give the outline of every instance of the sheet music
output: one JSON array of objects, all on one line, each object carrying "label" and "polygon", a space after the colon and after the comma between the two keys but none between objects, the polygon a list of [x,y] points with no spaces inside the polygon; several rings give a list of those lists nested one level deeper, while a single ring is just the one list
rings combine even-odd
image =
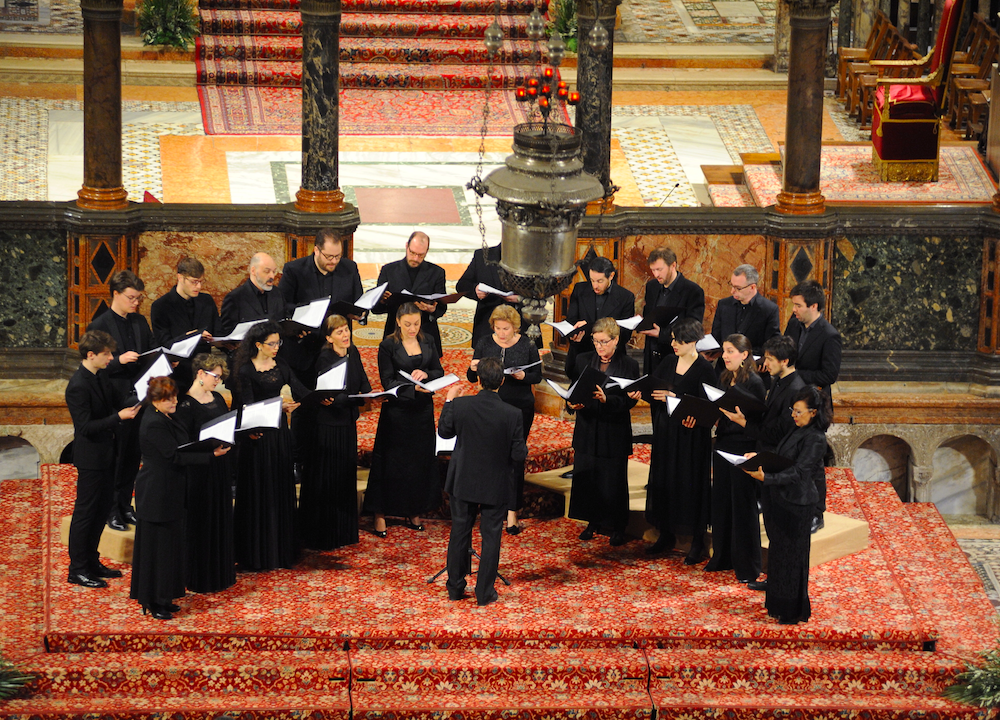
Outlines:
[{"label": "sheet music", "polygon": [[455,448],[457,440],[457,434],[454,438],[446,439],[442,438],[440,435],[436,435],[435,450],[436,454],[453,452]]},{"label": "sheet music", "polygon": [[138,397],[139,402],[145,401],[148,390],[149,380],[154,377],[163,376],[168,376],[172,374],[172,367],[165,355],[161,353],[135,384],[134,388]]},{"label": "sheet music", "polygon": [[450,293],[443,293],[417,294],[405,289],[401,290],[401,294],[411,296],[423,300],[433,302],[443,298],[449,297]]},{"label": "sheet music", "polygon": [[742,455],[728,453],[717,449],[717,453],[731,464],[735,466],[739,466],[747,462],[747,458]]},{"label": "sheet music", "polygon": [[616,320],[616,323],[621,327],[625,328],[629,330],[634,330],[641,323],[643,319],[643,315],[637,315],[625,320]]},{"label": "sheet music", "polygon": [[634,380],[633,379],[623,378],[613,376],[609,376],[610,381],[611,381],[619,387],[623,389],[626,389],[632,385],[638,383],[648,377],[648,373]]},{"label": "sheet music", "polygon": [[238,323],[229,335],[222,337],[212,337],[213,342],[238,342],[244,339],[249,329],[255,325],[260,323],[267,322],[266,318],[257,320]]},{"label": "sheet music", "polygon": [[705,352],[715,350],[721,347],[717,340],[710,334],[706,334],[703,338],[696,343],[696,352]]},{"label": "sheet music", "polygon": [[725,391],[714,387],[705,383],[702,383],[706,395],[710,401],[715,402],[725,395]]},{"label": "sheet music", "polygon": [[332,367],[317,377],[316,391],[337,391],[345,389],[346,385],[346,378],[348,363],[346,360]]},{"label": "sheet music", "polygon": [[230,445],[234,444],[234,435],[236,430],[238,411],[231,411],[205,424],[201,429],[199,436],[199,441],[211,439],[215,439]]},{"label": "sheet music", "polygon": [[541,360],[525,365],[506,368],[503,371],[505,375],[511,375],[519,371],[525,370],[541,364]]},{"label": "sheet music", "polygon": [[242,410],[239,429],[241,431],[267,428],[276,429],[280,427],[282,411],[282,398],[280,396],[244,406]]},{"label": "sheet music", "polygon": [[307,327],[318,328],[325,318],[331,299],[327,297],[315,300],[306,305],[296,308],[292,316],[291,320]]},{"label": "sheet music", "polygon": [[503,297],[510,297],[515,295],[516,293],[500,290],[488,285],[484,283],[480,283],[476,286],[476,290],[491,294],[497,295]]},{"label": "sheet music", "polygon": [[681,399],[677,397],[668,396],[666,399],[666,403],[668,415],[672,415],[673,412],[680,403]]},{"label": "sheet music", "polygon": [[[556,323],[546,321],[543,323],[549,325],[558,331],[561,335],[566,336],[579,330],[573,326],[575,325],[564,320]],[[585,327],[579,329],[585,329]]]},{"label": "sheet music", "polygon": [[359,394],[349,395],[350,398],[373,398],[385,395],[390,395],[394,397],[398,397],[397,393],[402,386],[399,385],[387,390]]},{"label": "sheet music", "polygon": [[362,294],[354,303],[355,306],[366,310],[372,310],[379,301],[390,283],[386,282]]},{"label": "sheet music", "polygon": [[433,392],[448,386],[459,381],[458,376],[450,373],[436,380],[424,382],[416,380],[410,373],[400,370],[399,374],[420,387]]}]

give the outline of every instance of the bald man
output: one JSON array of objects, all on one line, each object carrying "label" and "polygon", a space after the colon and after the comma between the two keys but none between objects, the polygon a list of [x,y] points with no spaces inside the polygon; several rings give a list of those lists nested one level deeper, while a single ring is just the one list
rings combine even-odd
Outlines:
[{"label": "bald man", "polygon": [[227,294],[223,300],[221,310],[222,334],[227,335],[232,332],[238,323],[262,319],[279,321],[285,318],[285,306],[283,296],[278,292],[274,292],[277,266],[271,255],[261,252],[251,258],[249,266],[249,280]]}]

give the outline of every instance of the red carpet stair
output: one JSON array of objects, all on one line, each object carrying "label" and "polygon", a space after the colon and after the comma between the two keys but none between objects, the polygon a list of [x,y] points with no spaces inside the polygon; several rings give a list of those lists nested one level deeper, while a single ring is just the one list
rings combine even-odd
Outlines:
[{"label": "red carpet stair", "polygon": [[[488,61],[482,39],[486,29],[493,21],[494,3],[483,0],[398,0],[384,3],[377,0],[345,0],[343,7],[340,56],[341,88],[458,90],[486,88]],[[196,51],[199,84],[286,87],[301,87],[301,22],[297,0],[200,0],[201,32]],[[533,7],[531,0],[501,0],[500,24],[506,38],[489,82],[495,87],[511,87],[531,71],[532,43],[525,39],[525,22]]]}]

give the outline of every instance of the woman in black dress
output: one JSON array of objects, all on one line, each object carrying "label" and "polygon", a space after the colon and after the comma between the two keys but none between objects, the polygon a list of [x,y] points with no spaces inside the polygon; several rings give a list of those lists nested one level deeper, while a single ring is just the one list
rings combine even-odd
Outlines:
[{"label": "woman in black dress", "polygon": [[351,328],[347,320],[338,314],[326,319],[325,330],[327,344],[321,351],[315,366],[317,377],[338,363],[347,362],[344,390],[331,399],[323,401],[316,412],[316,437],[311,447],[307,470],[302,479],[299,502],[299,524],[305,546],[317,550],[327,550],[358,543],[357,478],[357,423],[363,401],[348,396],[372,392],[358,349],[352,344]]},{"label": "woman in black dress", "polygon": [[[570,517],[587,521],[588,525],[579,536],[581,540],[590,540],[604,525],[610,529],[610,546],[620,546],[626,543],[625,531],[629,515],[628,458],[632,451],[632,437],[630,411],[640,397],[639,392],[629,393],[617,386],[595,387],[592,398],[584,403],[569,405],[576,413],[573,441],[575,459],[569,513]],[[579,378],[587,367],[593,367],[610,376],[635,380],[639,375],[638,363],[626,355],[616,355],[620,332],[616,320],[602,317],[592,325],[592,338],[596,351],[578,354],[570,378]]]},{"label": "woman in black dress", "polygon": [[[509,305],[500,305],[491,312],[489,320],[493,333],[481,338],[476,345],[467,375],[468,380],[473,383],[478,382],[477,367],[480,359],[487,357],[500,357],[505,368],[515,368],[539,362],[538,350],[533,342],[520,333],[520,316],[516,309]],[[527,369],[505,374],[504,382],[498,391],[498,396],[505,402],[519,409],[522,415],[524,437],[525,443],[534,419],[534,397],[532,386],[542,380],[541,364]],[[507,512],[506,529],[508,534],[518,534],[521,528],[518,522],[517,513],[523,506],[524,473],[522,468],[517,477],[516,502],[515,507]]]},{"label": "woman in black dress", "polygon": [[[713,459],[712,504],[712,557],[704,570],[709,571],[734,570],[737,579],[743,584],[756,580],[761,571],[760,525],[757,512],[757,485],[742,470],[715,453]],[[750,341],[742,334],[734,334],[724,339],[722,357],[725,367],[721,375],[720,382],[723,389],[736,388],[763,403],[765,396],[764,384],[757,371]],[[743,427],[723,416],[717,425],[715,449],[733,454],[742,455],[755,449],[755,440],[747,435]]]},{"label": "woman in black dress", "polygon": [[[233,551],[233,496],[232,485],[235,478],[235,453],[212,459],[207,469],[191,467],[187,469],[187,506],[186,529],[187,544],[186,585],[189,590],[200,593],[218,592],[232,586],[237,581]],[[194,380],[187,394],[179,400],[175,418],[185,429],[191,439],[196,440],[203,426],[230,411],[226,401],[215,389],[228,375],[227,360],[221,353],[215,351],[196,355],[192,362]]]},{"label": "woman in black dress", "polygon": [[130,597],[136,600],[157,619],[168,620],[180,609],[172,600],[185,596],[185,508],[186,480],[184,465],[208,464],[213,456],[220,457],[228,453],[228,448],[219,448],[212,452],[180,452],[177,447],[189,441],[187,433],[181,424],[171,417],[177,406],[177,386],[169,377],[155,377],[150,380],[146,401],[148,405],[142,419],[139,433],[142,467],[136,478],[135,494],[137,522],[134,546]]},{"label": "woman in black dress", "polygon": [[378,365],[381,382],[385,390],[401,385],[396,397],[387,399],[382,406],[374,444],[371,469],[364,501],[364,511],[375,515],[375,535],[386,538],[386,515],[407,518],[406,527],[421,532],[425,531],[419,516],[441,503],[441,491],[435,451],[436,434],[433,405],[433,394],[408,382],[398,371],[406,371],[419,381],[438,379],[444,375],[433,339],[420,331],[420,310],[412,303],[403,303],[396,312],[397,330],[380,343],[378,350]]},{"label": "woman in black dress", "polygon": [[[711,427],[696,426],[693,417],[679,418],[663,409],[655,414],[645,518],[660,531],[659,539],[645,551],[650,554],[668,551],[674,547],[677,534],[692,535],[692,541],[684,564],[695,565],[702,559],[705,551],[705,535],[710,518],[711,503],[710,488],[712,444]],[[714,367],[697,352],[696,343],[705,335],[701,323],[690,317],[675,322],[672,328],[674,356],[665,356],[653,373],[653,379],[670,384],[671,390],[653,390],[651,404],[666,403],[667,398],[688,395],[705,398],[703,384],[715,385],[717,381]]]},{"label": "woman in black dress", "polygon": [[[296,560],[295,511],[296,503],[291,432],[288,427],[285,412],[294,411],[299,403],[284,401],[280,429],[254,433],[242,433],[237,437],[238,467],[234,514],[235,559],[241,570],[257,571],[292,567]],[[290,385],[293,397],[300,398],[309,391],[299,382],[283,359],[276,357],[281,343],[279,326],[272,322],[256,324],[248,332],[236,353],[234,364],[235,396],[242,406],[280,396],[282,386]]]},{"label": "woman in black dress", "polygon": [[751,589],[766,590],[765,606],[769,616],[776,618],[782,624],[794,624],[807,621],[812,613],[808,593],[809,563],[813,509],[818,499],[817,481],[825,471],[823,459],[827,449],[826,431],[831,422],[832,412],[824,395],[814,386],[808,386],[795,395],[791,412],[796,427],[781,440],[776,449],[777,454],[795,461],[793,466],[777,473],[766,473],[759,469],[748,474],[763,484],[761,501],[769,541],[767,581],[750,583]]}]

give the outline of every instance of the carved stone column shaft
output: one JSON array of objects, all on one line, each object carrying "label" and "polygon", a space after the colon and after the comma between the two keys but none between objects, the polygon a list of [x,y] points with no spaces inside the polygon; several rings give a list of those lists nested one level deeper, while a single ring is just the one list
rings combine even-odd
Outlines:
[{"label": "carved stone column shaft", "polygon": [[296,196],[297,209],[309,212],[338,212],[344,209],[344,196],[339,187],[339,25],[341,17],[341,0],[303,0],[301,8],[303,44],[302,113],[302,185]]},{"label": "carved stone column shaft", "polygon": [[[584,170],[599,180],[607,193],[610,189],[611,101],[613,74],[613,40],[617,0],[596,0],[596,9],[594,0],[581,0],[577,5],[578,39],[578,69],[577,84],[581,99],[577,107],[576,124],[583,133],[583,152]],[[599,22],[608,33],[608,44],[605,49],[598,51],[591,48],[588,42],[589,33]]]},{"label": "carved stone column shaft", "polygon": [[84,183],[78,194],[78,206],[90,209],[120,209],[127,206],[127,194],[122,185],[121,104],[121,20],[123,9],[123,0],[81,0],[84,42],[83,54],[84,64],[83,97],[84,111]]}]

